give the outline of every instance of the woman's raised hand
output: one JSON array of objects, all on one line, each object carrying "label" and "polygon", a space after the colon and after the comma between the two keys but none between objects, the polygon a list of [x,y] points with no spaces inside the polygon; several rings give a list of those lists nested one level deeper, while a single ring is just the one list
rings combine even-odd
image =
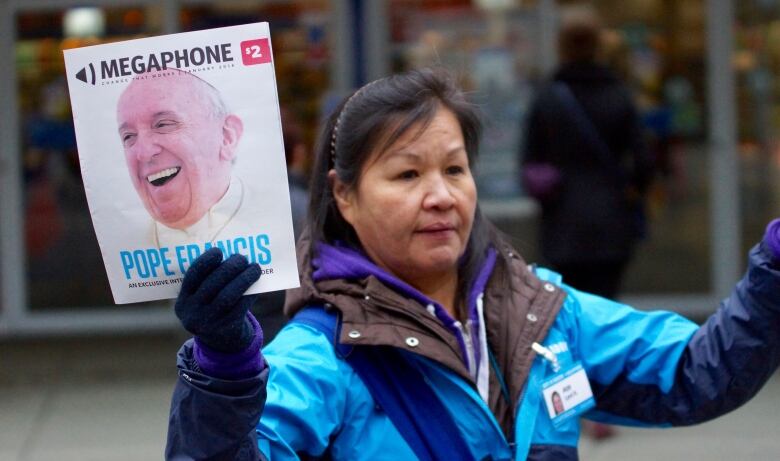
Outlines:
[{"label": "woman's raised hand", "polygon": [[185,329],[197,337],[203,344],[216,351],[229,353],[242,351],[250,345],[255,334],[253,322],[248,318],[248,311],[258,295],[244,295],[247,289],[260,278],[261,270],[257,263],[249,264],[245,256],[234,254],[224,261],[221,249],[211,248],[195,260],[185,274],[181,289],[175,304],[175,312]]}]

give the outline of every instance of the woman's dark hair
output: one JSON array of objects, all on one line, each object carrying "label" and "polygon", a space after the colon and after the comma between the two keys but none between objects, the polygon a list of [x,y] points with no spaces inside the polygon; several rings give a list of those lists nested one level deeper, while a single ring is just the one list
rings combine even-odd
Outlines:
[{"label": "woman's dark hair", "polygon": [[[389,147],[395,139],[411,129],[422,131],[431,121],[440,107],[448,109],[456,116],[462,131],[470,167],[474,167],[478,153],[481,125],[476,107],[467,100],[448,72],[438,68],[425,68],[376,80],[359,89],[341,103],[326,122],[317,144],[311,182],[309,218],[310,231],[313,241],[335,242],[340,241],[356,248],[362,248],[353,228],[340,214],[328,180],[328,171],[334,168],[340,181],[350,188],[357,187],[363,165],[375,149],[383,150]],[[487,248],[494,240],[496,231],[482,216],[478,206],[467,248],[461,260],[459,271],[459,295],[465,295],[469,285],[484,260]]]}]

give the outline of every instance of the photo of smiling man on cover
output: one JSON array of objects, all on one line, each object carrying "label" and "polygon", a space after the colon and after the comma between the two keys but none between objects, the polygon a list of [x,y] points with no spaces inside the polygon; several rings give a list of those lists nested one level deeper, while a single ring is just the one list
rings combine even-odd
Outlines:
[{"label": "photo of smiling man on cover", "polygon": [[121,95],[117,104],[117,125],[132,183],[145,208],[154,220],[151,229],[152,244],[158,247],[179,245],[189,242],[212,242],[230,233],[229,226],[240,215],[246,192],[243,182],[232,173],[237,147],[243,131],[242,119],[229,112],[218,90],[207,82],[188,72],[170,69],[163,72],[147,73],[134,78]]}]

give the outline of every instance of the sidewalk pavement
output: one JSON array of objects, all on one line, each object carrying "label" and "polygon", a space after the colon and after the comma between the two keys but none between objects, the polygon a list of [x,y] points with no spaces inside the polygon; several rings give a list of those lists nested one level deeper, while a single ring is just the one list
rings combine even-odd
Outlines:
[{"label": "sidewalk pavement", "polygon": [[[132,461],[159,460],[163,458],[170,395],[175,381],[175,354],[182,340],[181,335],[171,335],[33,340],[11,340],[0,343],[0,461]],[[780,416],[780,374],[776,374],[754,400],[742,408],[718,420],[696,427],[668,430],[619,428],[619,436],[597,443],[584,436],[579,448],[582,461],[621,460],[707,461],[724,460],[780,460],[780,436],[776,433]]]}]

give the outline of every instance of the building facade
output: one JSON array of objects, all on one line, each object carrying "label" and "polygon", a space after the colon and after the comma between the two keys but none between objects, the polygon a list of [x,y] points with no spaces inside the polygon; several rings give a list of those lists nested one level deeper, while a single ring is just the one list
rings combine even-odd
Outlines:
[{"label": "building facade", "polygon": [[300,120],[306,142],[313,147],[320,121],[342,96],[365,82],[392,72],[437,63],[453,70],[485,114],[486,134],[477,175],[481,208],[509,234],[529,261],[536,261],[537,206],[522,193],[517,164],[525,112],[539,84],[556,64],[555,36],[561,11],[575,4],[589,4],[599,11],[605,26],[606,60],[620,71],[634,92],[661,172],[649,198],[650,231],[628,272],[625,299],[638,306],[661,306],[697,316],[711,312],[743,271],[746,250],[761,237],[764,225],[780,211],[780,158],[775,127],[780,126],[777,77],[780,67],[780,2],[769,0],[598,0],[587,2],[544,0],[336,0],[282,1],[94,0],[90,9],[72,0],[0,0],[0,62],[5,63],[0,82],[0,217],[0,336],[173,328],[176,324],[169,302],[114,306],[83,193],[61,50],[118,40],[261,21],[270,22],[280,102]]}]

